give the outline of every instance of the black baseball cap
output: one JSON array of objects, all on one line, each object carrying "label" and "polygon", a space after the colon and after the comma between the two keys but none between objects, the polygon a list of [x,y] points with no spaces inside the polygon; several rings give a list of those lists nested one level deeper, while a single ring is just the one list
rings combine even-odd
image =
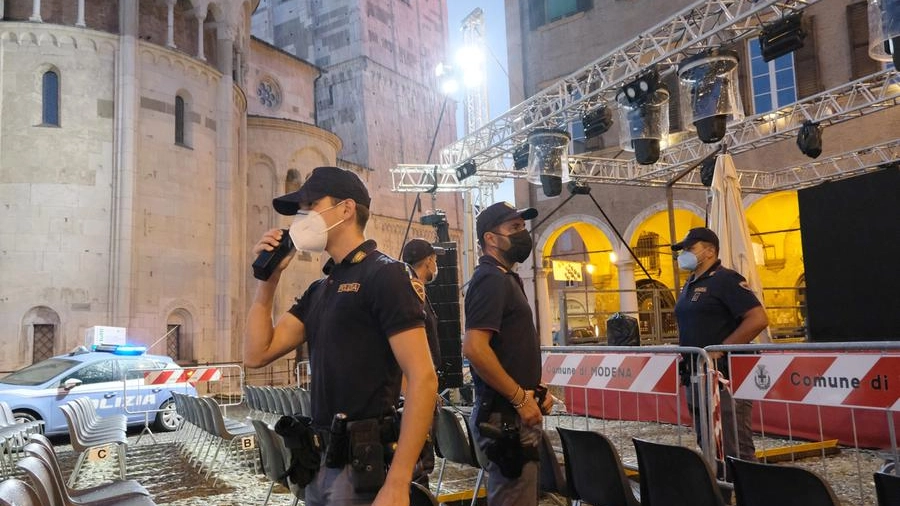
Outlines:
[{"label": "black baseball cap", "polygon": [[717,250],[719,247],[719,238],[710,228],[698,227],[690,230],[683,240],[672,245],[671,248],[674,251],[690,248],[694,244],[699,241],[707,242],[713,244]]},{"label": "black baseball cap", "polygon": [[358,204],[369,207],[371,200],[367,189],[362,181],[354,172],[329,165],[315,168],[299,190],[273,199],[273,207],[278,213],[289,216],[295,215],[301,205],[310,203],[327,196],[342,199],[352,199]]},{"label": "black baseball cap", "polygon": [[484,234],[499,225],[505,222],[519,217],[525,220],[530,220],[538,216],[538,211],[533,208],[516,209],[513,205],[507,202],[497,202],[486,208],[476,217],[476,232],[479,243],[483,244],[483,238]]},{"label": "black baseball cap", "polygon": [[407,242],[402,251],[402,261],[408,264],[414,264],[424,259],[433,254],[441,255],[445,254],[445,248],[434,246],[424,239],[419,238],[415,238]]}]

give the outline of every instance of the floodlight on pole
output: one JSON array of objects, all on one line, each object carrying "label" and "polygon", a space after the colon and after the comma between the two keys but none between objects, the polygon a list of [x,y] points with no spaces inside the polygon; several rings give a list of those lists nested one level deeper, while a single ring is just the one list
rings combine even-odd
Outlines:
[{"label": "floodlight on pole", "polygon": [[869,36],[869,56],[876,60],[885,62],[892,61],[895,67],[900,69],[900,0],[870,0],[868,6]]}]

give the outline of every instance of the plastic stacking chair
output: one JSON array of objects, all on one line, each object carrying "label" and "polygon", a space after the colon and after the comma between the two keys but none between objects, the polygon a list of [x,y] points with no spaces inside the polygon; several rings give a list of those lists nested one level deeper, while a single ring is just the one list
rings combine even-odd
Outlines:
[{"label": "plastic stacking chair", "polygon": [[612,506],[637,506],[641,504],[635,496],[617,451],[608,438],[598,432],[574,430],[557,427],[560,437],[564,454],[566,478],[573,499],[582,500],[588,503]]},{"label": "plastic stacking chair", "polygon": [[13,478],[9,478],[0,483],[0,506],[42,506],[36,492],[26,482]]},{"label": "plastic stacking chair", "polygon": [[435,431],[435,435],[444,457],[439,473],[436,493],[439,497],[445,465],[447,461],[479,469],[478,475],[476,479],[475,498],[483,477],[484,471],[479,464],[473,450],[474,446],[467,435],[467,429],[463,429],[455,413],[449,407],[442,407],[438,410]]},{"label": "plastic stacking chair", "polygon": [[440,506],[435,496],[431,493],[429,489],[418,483],[412,482],[410,486],[410,506]]},{"label": "plastic stacking chair", "polygon": [[115,445],[119,464],[120,479],[125,479],[126,471],[125,451],[127,444],[126,431],[117,429],[99,430],[89,430],[70,404],[59,406],[67,422],[70,440],[73,450],[79,454],[75,467],[69,479],[68,485],[73,486],[79,472],[90,449],[110,445]]},{"label": "plastic stacking chair", "polygon": [[725,506],[712,470],[700,454],[693,450],[685,447],[655,443],[633,438],[637,456],[640,478],[641,504],[645,506]]},{"label": "plastic stacking chair", "polygon": [[728,457],[727,462],[731,469],[734,480],[734,489],[738,506],[766,506],[770,505],[787,506],[840,506],[840,502],[829,485],[816,472],[793,466],[759,463]]},{"label": "plastic stacking chair", "polygon": [[71,489],[66,486],[64,477],[60,469],[56,454],[48,439],[42,436],[33,436],[23,450],[28,454],[41,459],[48,465],[52,476],[57,482],[57,486],[61,488],[64,497],[68,496],[73,502],[86,504],[101,501],[110,501],[114,499],[125,499],[137,495],[150,496],[149,492],[135,480],[115,481],[91,487],[80,489]]},{"label": "plastic stacking chair", "polygon": [[[550,494],[551,498],[558,504],[571,504],[568,482],[562,466],[557,458],[556,452],[546,431],[543,431],[539,449],[540,464],[539,489],[543,494]],[[566,499],[561,500],[560,496]]]},{"label": "plastic stacking chair", "polygon": [[103,500],[97,500],[89,502],[78,502],[69,497],[54,478],[49,465],[37,457],[27,456],[20,460],[17,464],[29,477],[42,506],[105,506],[109,505],[124,506],[155,506],[154,502],[149,496],[141,495],[134,495],[126,497]]},{"label": "plastic stacking chair", "polygon": [[[263,471],[265,475],[271,482],[263,506],[268,504],[273,489],[276,483],[280,483],[285,486],[288,486],[286,475],[287,464],[288,460],[283,450],[285,446],[277,444],[275,438],[281,438],[266,423],[260,420],[253,419],[251,422],[255,430],[258,444],[260,449]],[[294,506],[299,501],[299,497],[295,497]]]},{"label": "plastic stacking chair", "polygon": [[879,506],[893,506],[900,505],[900,476],[879,472],[874,473],[875,487]]}]

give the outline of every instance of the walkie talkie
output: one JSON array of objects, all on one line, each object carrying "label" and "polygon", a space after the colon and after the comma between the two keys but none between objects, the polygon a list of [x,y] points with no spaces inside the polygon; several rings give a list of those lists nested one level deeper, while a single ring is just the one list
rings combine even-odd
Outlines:
[{"label": "walkie talkie", "polygon": [[268,280],[276,268],[293,249],[293,244],[288,229],[282,229],[282,236],[278,246],[271,251],[261,251],[252,265],[253,273],[255,278],[263,281]]}]

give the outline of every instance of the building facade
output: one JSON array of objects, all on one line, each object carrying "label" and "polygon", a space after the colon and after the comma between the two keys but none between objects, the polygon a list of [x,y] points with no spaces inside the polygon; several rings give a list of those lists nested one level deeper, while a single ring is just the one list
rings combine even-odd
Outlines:
[{"label": "building facade", "polygon": [[[239,361],[245,315],[254,292],[250,249],[265,230],[290,224],[271,209],[271,198],[297,188],[314,166],[338,164],[356,171],[372,190],[375,202],[369,236],[399,251],[410,201],[389,194],[389,173],[373,170],[374,156],[398,151],[397,145],[384,146],[377,136],[393,139],[394,132],[359,108],[379,101],[373,89],[351,106],[341,105],[350,92],[338,96],[332,118],[357,111],[358,133],[336,127],[337,119],[322,120],[317,109],[324,71],[309,54],[294,55],[251,36],[251,18],[260,1],[218,0],[99,1],[39,0],[0,0],[0,198],[4,211],[0,217],[0,351],[0,371],[9,371],[83,344],[85,329],[97,325],[127,327],[128,340],[185,363]],[[284,311],[309,283],[321,275],[322,258],[299,254],[280,289],[275,312]],[[393,118],[416,117],[402,126],[416,133],[405,140],[419,149],[428,145],[437,117],[402,109]],[[342,142],[370,144],[370,157],[345,158]],[[365,58],[350,64],[377,68],[366,76],[367,83],[396,77]],[[435,21],[434,52],[443,51],[444,16]],[[411,234],[434,234],[431,228],[415,223]],[[403,49],[419,57],[418,40]],[[391,98],[412,107],[399,91]],[[327,79],[346,75],[332,70]],[[425,94],[421,86],[408,96]]]}]

